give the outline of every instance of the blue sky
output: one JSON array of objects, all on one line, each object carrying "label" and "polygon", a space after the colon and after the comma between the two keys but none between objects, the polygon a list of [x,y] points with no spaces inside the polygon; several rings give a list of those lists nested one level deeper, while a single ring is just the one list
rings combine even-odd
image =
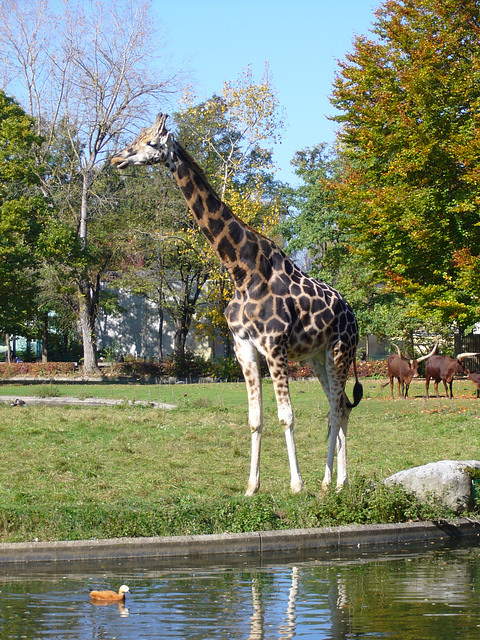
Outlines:
[{"label": "blue sky", "polygon": [[274,157],[279,168],[278,178],[292,184],[297,182],[290,162],[296,151],[321,142],[331,143],[334,139],[335,124],[326,117],[335,113],[328,99],[339,60],[354,49],[352,43],[355,35],[367,35],[374,19],[374,11],[382,3],[371,0],[152,0],[159,23],[164,30],[173,61],[179,64],[187,63],[191,73],[192,84],[201,99],[222,90],[223,82],[237,79],[244,68],[251,64],[256,79],[260,80],[267,60],[280,103],[285,113],[287,126],[281,144],[274,147]]}]

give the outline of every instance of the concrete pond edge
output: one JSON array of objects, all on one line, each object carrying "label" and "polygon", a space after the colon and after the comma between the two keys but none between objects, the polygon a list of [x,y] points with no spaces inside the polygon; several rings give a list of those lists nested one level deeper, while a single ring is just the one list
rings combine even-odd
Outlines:
[{"label": "concrete pond edge", "polygon": [[468,544],[480,540],[480,521],[464,518],[450,522],[445,520],[437,521],[371,525],[353,525],[307,529],[251,532],[252,533],[199,535],[164,537],[124,538],[72,541],[13,543],[0,543],[0,564],[21,563],[139,559],[215,559],[215,557],[247,554],[260,557],[276,553],[295,553],[311,551],[345,552],[355,550],[374,551],[388,546],[396,547],[453,541]]}]

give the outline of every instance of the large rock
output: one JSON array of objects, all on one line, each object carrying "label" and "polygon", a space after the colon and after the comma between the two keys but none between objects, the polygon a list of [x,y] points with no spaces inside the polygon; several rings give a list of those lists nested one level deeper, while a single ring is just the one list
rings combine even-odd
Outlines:
[{"label": "large rock", "polygon": [[384,481],[386,485],[400,484],[409,492],[414,494],[419,500],[426,501],[433,496],[456,513],[459,513],[468,508],[472,508],[474,503],[472,478],[464,469],[471,468],[480,469],[480,461],[473,460],[461,461],[445,460],[401,471],[389,477]]}]

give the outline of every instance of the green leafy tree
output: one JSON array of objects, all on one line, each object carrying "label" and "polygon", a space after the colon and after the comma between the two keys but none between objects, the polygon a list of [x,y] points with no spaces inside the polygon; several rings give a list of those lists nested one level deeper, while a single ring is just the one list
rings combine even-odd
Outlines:
[{"label": "green leafy tree", "polygon": [[39,256],[37,245],[43,226],[48,218],[48,206],[40,188],[39,168],[36,162],[36,155],[43,140],[34,132],[34,119],[28,116],[14,99],[0,91],[0,332],[4,334],[26,333],[35,313],[35,295],[37,288],[36,272]]},{"label": "green leafy tree", "polygon": [[290,205],[289,214],[281,227],[287,243],[286,247],[291,255],[298,254],[298,258],[309,272],[334,285],[341,267],[342,261],[346,254],[346,243],[347,235],[338,226],[339,211],[331,184],[337,172],[336,167],[338,161],[326,144],[322,143],[297,152],[292,161],[296,174],[301,180],[300,186],[290,192]]},{"label": "green leafy tree", "polygon": [[393,291],[400,291],[416,302],[424,315],[440,322],[466,327],[478,319],[480,308],[480,235],[479,200],[480,134],[478,116],[480,104],[480,50],[478,43],[480,24],[480,6],[477,1],[431,0],[388,0],[377,10],[372,39],[356,37],[353,51],[341,64],[334,85],[332,101],[341,113],[335,119],[342,124],[338,140],[344,162],[335,190],[344,212],[340,222],[351,235],[355,248]]},{"label": "green leafy tree", "polygon": [[384,285],[379,272],[365,256],[353,250],[354,242],[349,230],[340,224],[343,214],[342,208],[334,188],[335,184],[340,178],[341,158],[324,144],[319,145],[297,152],[292,162],[302,183],[291,194],[291,206],[289,215],[282,225],[287,250],[309,273],[334,286],[346,297],[355,310],[361,335],[365,337],[371,334],[383,339],[395,336],[411,342],[412,332],[421,324],[418,306],[401,293],[391,291]]}]

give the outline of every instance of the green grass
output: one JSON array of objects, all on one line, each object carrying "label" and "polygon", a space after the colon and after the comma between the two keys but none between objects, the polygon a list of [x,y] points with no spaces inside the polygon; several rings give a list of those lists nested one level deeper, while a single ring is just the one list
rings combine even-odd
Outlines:
[{"label": "green grass", "polygon": [[[250,436],[247,421],[246,393],[244,384],[166,385],[55,385],[51,395],[143,400],[176,404],[175,411],[127,404],[100,408],[35,406],[13,407],[0,403],[0,541],[44,540],[147,535],[167,535],[331,525],[354,522],[384,522],[449,515],[437,508],[420,505],[397,489],[388,491],[374,482],[402,469],[444,459],[480,459],[480,403],[470,382],[454,381],[455,400],[423,399],[424,383],[416,380],[411,387],[411,400],[389,400],[389,388],[382,389],[380,381],[364,380],[364,399],[351,415],[347,439],[350,486],[338,495],[334,490],[322,496],[320,490],[326,458],[328,404],[318,382],[300,381],[290,384],[295,413],[297,452],[306,490],[299,496],[290,496],[288,465],[283,432],[276,419],[276,407],[271,382],[264,382],[265,420],[261,469],[262,485],[256,497],[244,498],[250,461]],[[35,386],[2,384],[0,395],[36,395]]]}]

